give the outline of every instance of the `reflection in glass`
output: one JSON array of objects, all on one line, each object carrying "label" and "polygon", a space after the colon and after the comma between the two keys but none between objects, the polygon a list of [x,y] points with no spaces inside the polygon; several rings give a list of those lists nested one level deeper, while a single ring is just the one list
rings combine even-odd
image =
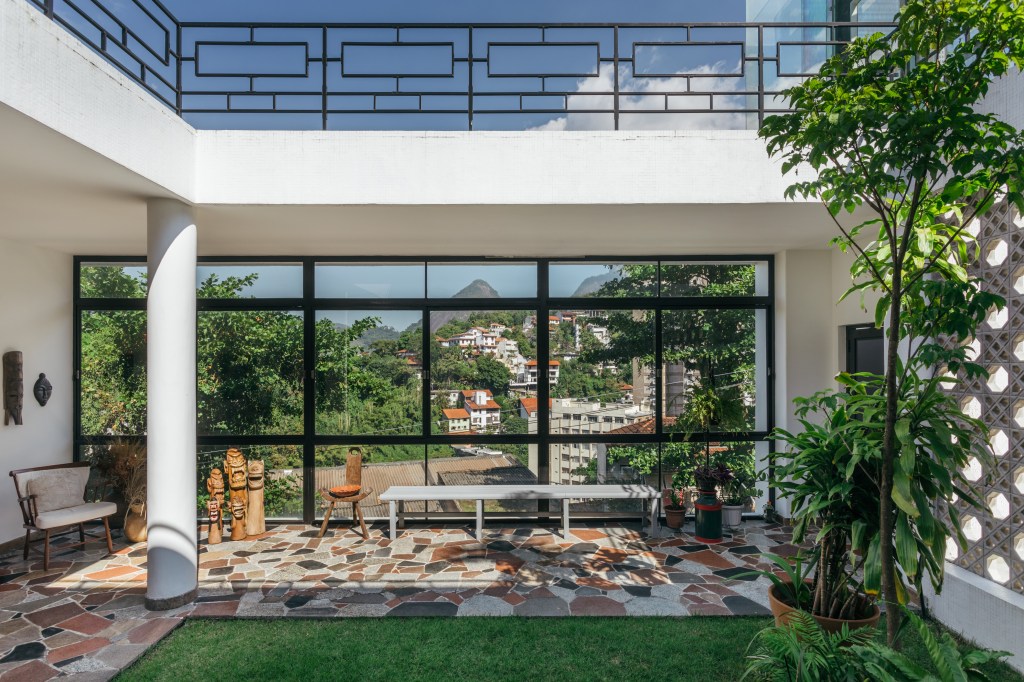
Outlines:
[{"label": "reflection in glass", "polygon": [[421,433],[422,413],[422,313],[418,311],[333,311],[318,313],[316,325],[317,364],[316,369],[317,433],[331,435],[350,434],[417,435]]},{"label": "reflection in glass", "polygon": [[[372,494],[359,504],[366,519],[383,519],[389,517],[388,503],[379,501],[379,494],[395,485],[415,485],[420,486],[428,484],[424,460],[425,450],[423,445],[340,445],[336,446],[318,446],[315,450],[315,486],[318,491],[347,483],[345,470],[348,452],[353,447],[359,447],[363,454],[362,485],[364,490],[372,490]],[[440,511],[437,502],[412,502],[406,504],[406,510],[411,512]],[[351,505],[335,505],[334,517],[346,521],[351,519]],[[326,505],[317,494],[316,503],[316,517],[322,520]]]},{"label": "reflection in glass", "polygon": [[[237,449],[241,451],[247,462],[262,460],[264,464],[264,514],[267,519],[300,519],[303,515],[302,489],[303,485],[302,445],[265,446],[237,445]],[[207,502],[210,497],[206,481],[213,468],[219,468],[223,474],[227,446],[200,446],[197,453],[197,518],[207,518]],[[226,523],[230,521],[231,511],[227,509],[222,511]],[[225,485],[225,498],[230,498],[229,486]]]},{"label": "reflection in glass", "polygon": [[137,435],[146,433],[147,377],[146,364],[146,313],[142,311],[86,311],[81,314],[81,433],[88,435],[117,434]]},{"label": "reflection in glass", "polygon": [[316,265],[316,297],[321,298],[377,299],[423,298],[425,294],[424,264],[420,263],[371,263],[349,264],[320,263]]},{"label": "reflection in glass", "polygon": [[147,297],[147,268],[145,264],[101,263],[82,263],[80,267],[80,296],[84,298],[106,298],[139,299]]},{"label": "reflection in glass", "polygon": [[572,298],[605,297],[614,298],[655,296],[657,292],[658,267],[656,262],[638,263],[609,263],[587,262],[585,263],[552,263],[549,270],[550,286],[550,296],[557,298]]},{"label": "reflection in glass", "polygon": [[223,312],[201,311],[198,316],[198,425],[200,434],[281,435],[301,434],[303,430],[303,324],[301,313],[278,311],[241,311]]},{"label": "reflection in glass", "polygon": [[[490,433],[526,433],[529,426],[521,401],[536,398],[538,371],[536,359],[536,316],[526,311],[438,311],[430,313],[430,369],[432,402],[431,409],[432,434]],[[549,367],[557,383],[557,365]]]},{"label": "reflection in glass", "polygon": [[536,296],[536,263],[428,263],[428,298],[527,298]]},{"label": "reflection in glass", "polygon": [[302,266],[298,264],[276,263],[257,263],[235,264],[201,263],[197,269],[197,297],[201,299],[274,298],[301,298],[303,287]]}]

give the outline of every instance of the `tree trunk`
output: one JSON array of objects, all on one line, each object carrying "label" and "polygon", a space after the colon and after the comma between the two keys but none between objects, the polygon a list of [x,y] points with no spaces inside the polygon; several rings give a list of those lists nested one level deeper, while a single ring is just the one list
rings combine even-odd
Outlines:
[{"label": "tree trunk", "polygon": [[900,336],[900,323],[902,296],[902,270],[897,266],[893,275],[887,354],[887,364],[885,370],[885,388],[886,404],[880,485],[880,550],[882,595],[886,608],[887,640],[890,647],[896,647],[895,639],[901,621],[896,586],[896,575],[893,539],[895,528],[894,503],[892,497],[894,466],[897,447],[896,443],[895,424],[897,420],[897,373]]}]

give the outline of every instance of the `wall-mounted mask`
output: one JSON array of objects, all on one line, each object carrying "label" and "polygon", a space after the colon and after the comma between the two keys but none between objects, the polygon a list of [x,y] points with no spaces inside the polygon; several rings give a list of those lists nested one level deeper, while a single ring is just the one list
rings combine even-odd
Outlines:
[{"label": "wall-mounted mask", "polygon": [[52,385],[44,373],[40,373],[39,377],[34,385],[33,392],[36,399],[40,406],[45,406],[49,400],[52,394]]},{"label": "wall-mounted mask", "polygon": [[4,424],[8,425],[13,419],[14,425],[23,425],[23,357],[20,351],[11,351],[3,354],[3,390]]}]

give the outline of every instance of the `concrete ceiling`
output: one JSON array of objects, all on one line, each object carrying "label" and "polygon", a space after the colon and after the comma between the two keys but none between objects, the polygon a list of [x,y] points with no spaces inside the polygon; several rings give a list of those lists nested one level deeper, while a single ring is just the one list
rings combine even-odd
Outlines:
[{"label": "concrete ceiling", "polygon": [[[518,256],[645,255],[701,253],[771,253],[794,248],[825,248],[833,228],[822,208],[805,204],[739,205],[639,205],[529,206],[411,205],[299,206],[199,205],[200,250],[207,255],[416,255]],[[166,189],[14,110],[0,104],[0,237],[82,255],[143,254],[145,250],[145,198],[171,196]]]}]

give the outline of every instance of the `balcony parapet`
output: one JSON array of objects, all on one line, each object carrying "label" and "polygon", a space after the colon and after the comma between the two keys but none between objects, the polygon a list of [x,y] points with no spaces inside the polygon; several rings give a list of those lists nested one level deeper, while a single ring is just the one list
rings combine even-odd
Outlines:
[{"label": "balcony parapet", "polygon": [[814,74],[822,62],[857,34],[892,30],[890,23],[817,22],[595,23],[475,23],[471,24],[181,22],[158,0],[131,0],[115,4],[106,0],[27,0],[162,103],[197,128],[224,129],[236,128],[401,130],[756,130],[767,116],[787,110],[780,91]]}]

